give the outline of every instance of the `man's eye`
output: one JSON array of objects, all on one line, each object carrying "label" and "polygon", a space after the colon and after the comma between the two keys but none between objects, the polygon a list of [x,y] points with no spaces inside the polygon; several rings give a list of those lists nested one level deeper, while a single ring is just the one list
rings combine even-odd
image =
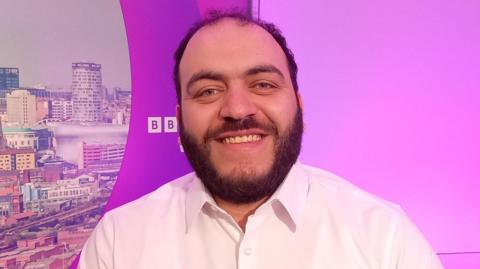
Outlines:
[{"label": "man's eye", "polygon": [[207,89],[203,91],[198,94],[198,97],[206,97],[214,95],[218,93],[219,91],[216,89]]},{"label": "man's eye", "polygon": [[270,83],[264,82],[260,82],[256,84],[255,83],[255,88],[260,89],[270,89],[276,87]]}]

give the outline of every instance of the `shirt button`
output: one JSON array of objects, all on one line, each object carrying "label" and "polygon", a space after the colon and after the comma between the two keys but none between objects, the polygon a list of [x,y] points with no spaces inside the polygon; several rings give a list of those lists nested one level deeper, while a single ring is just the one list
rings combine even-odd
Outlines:
[{"label": "shirt button", "polygon": [[243,251],[246,256],[248,256],[252,254],[252,249],[250,248],[245,248],[244,251]]}]

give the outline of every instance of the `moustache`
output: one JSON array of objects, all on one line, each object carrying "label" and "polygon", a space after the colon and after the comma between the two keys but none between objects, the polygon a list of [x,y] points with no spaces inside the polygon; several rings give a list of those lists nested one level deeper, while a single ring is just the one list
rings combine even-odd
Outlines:
[{"label": "moustache", "polygon": [[221,135],[222,133],[232,131],[239,131],[251,129],[259,129],[264,132],[269,134],[273,133],[274,134],[278,134],[277,128],[271,123],[262,123],[258,122],[255,118],[251,117],[247,117],[239,120],[234,120],[230,119],[224,121],[222,125],[216,128],[207,130],[204,141],[205,142],[211,139],[213,139]]}]

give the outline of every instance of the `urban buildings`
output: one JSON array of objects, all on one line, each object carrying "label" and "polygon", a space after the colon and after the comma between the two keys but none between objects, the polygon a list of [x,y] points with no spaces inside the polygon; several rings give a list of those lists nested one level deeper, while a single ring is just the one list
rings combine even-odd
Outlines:
[{"label": "urban buildings", "polygon": [[108,88],[102,85],[101,64],[78,62],[72,64],[72,85],[53,88],[35,88],[19,87],[18,81],[4,90],[4,110],[0,112],[0,268],[66,268],[70,265],[99,219],[116,180],[124,153],[131,105],[131,91],[120,88]]},{"label": "urban buildings", "polygon": [[80,62],[72,64],[72,91],[73,113],[73,119],[82,122],[99,122],[102,120],[101,105],[102,93],[101,95],[102,87],[101,65],[93,63]]},{"label": "urban buildings", "polygon": [[114,87],[113,90],[114,95],[114,99],[121,101],[129,101],[131,98],[131,91],[123,89],[118,87]]},{"label": "urban buildings", "polygon": [[0,268],[11,269],[23,268],[28,269],[52,268],[58,269],[62,268],[63,269],[68,268],[68,265],[72,262],[76,255],[68,250],[65,245],[50,245],[51,237],[47,237],[43,242],[36,242],[33,247],[25,247],[21,246],[14,250],[6,252],[0,254]]},{"label": "urban buildings", "polygon": [[71,179],[63,179],[51,182],[26,183],[21,186],[21,191],[25,205],[25,209],[35,212],[59,210],[67,206],[80,203],[84,203],[89,201],[98,195],[99,191],[99,185],[97,180],[91,175],[85,174]]},{"label": "urban buildings", "polygon": [[5,113],[6,109],[6,99],[5,99],[7,91],[10,89],[19,87],[19,69],[17,68],[5,67],[0,67],[0,111]]},{"label": "urban buildings", "polygon": [[32,149],[17,149],[8,148],[0,150],[0,170],[21,170],[34,169],[36,165],[35,162],[35,151]]},{"label": "urban buildings", "polygon": [[22,125],[33,125],[37,120],[37,111],[36,96],[30,93],[24,89],[18,89],[6,94],[7,111],[8,123],[16,123]]},{"label": "urban buildings", "polygon": [[6,143],[10,148],[25,149],[31,149],[38,148],[38,138],[36,135],[34,130],[29,128],[4,128],[3,133]]},{"label": "urban buildings", "polygon": [[2,188],[0,191],[0,216],[8,216],[22,213],[23,211],[23,196],[18,190],[14,190],[11,192],[7,189]]},{"label": "urban buildings", "polygon": [[18,88],[19,86],[19,68],[0,67],[0,98],[4,98],[8,89],[14,88]]},{"label": "urban buildings", "polygon": [[6,142],[6,145],[11,148],[22,149],[26,148],[30,149],[41,150],[45,150],[50,149],[53,145],[52,138],[53,140],[53,133],[46,127],[35,128],[35,129],[23,127],[3,127],[3,136]]},{"label": "urban buildings", "polygon": [[124,154],[125,148],[125,144],[92,144],[82,143],[82,157],[79,163],[79,168],[119,168]]},{"label": "urban buildings", "polygon": [[73,114],[73,104],[72,100],[64,99],[55,99],[51,100],[49,105],[50,109],[50,115],[52,119],[60,120],[61,121],[65,121],[71,119]]}]

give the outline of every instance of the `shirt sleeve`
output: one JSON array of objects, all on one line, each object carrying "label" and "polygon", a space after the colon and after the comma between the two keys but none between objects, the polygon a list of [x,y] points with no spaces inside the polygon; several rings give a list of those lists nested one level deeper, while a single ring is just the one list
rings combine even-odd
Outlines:
[{"label": "shirt sleeve", "polygon": [[444,269],[436,254],[423,236],[406,215],[402,214],[398,222],[397,230],[395,237],[396,258],[394,260],[395,266],[390,267],[397,269],[409,269],[413,268],[420,269]]},{"label": "shirt sleeve", "polygon": [[85,244],[82,250],[79,261],[78,269],[113,269],[114,267],[113,259],[114,241],[114,229],[113,222],[107,213],[99,222]]}]

